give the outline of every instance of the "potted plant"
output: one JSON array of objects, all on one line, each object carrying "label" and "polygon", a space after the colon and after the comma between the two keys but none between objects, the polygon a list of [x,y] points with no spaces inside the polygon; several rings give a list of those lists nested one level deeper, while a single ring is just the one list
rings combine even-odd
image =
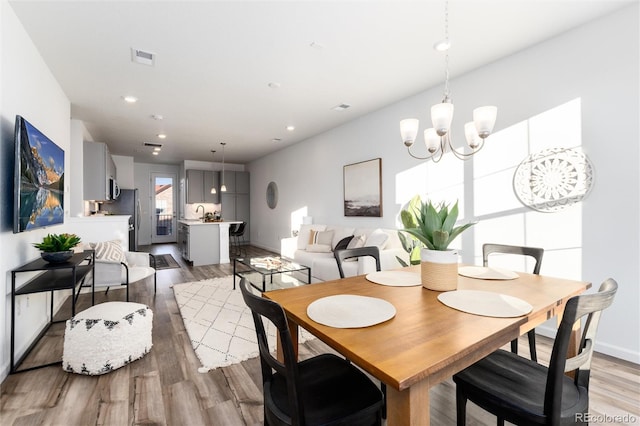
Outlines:
[{"label": "potted plant", "polygon": [[404,227],[401,231],[407,233],[421,244],[404,244],[405,248],[410,247],[412,251],[410,257],[415,258],[415,251],[420,250],[422,284],[424,288],[440,291],[454,290],[457,288],[458,256],[457,251],[448,249],[449,244],[463,232],[476,223],[469,223],[455,227],[458,216],[458,201],[450,209],[448,204],[442,203],[435,205],[430,201],[423,202],[418,194],[409,203],[407,209],[401,211],[401,219]]},{"label": "potted plant", "polygon": [[41,250],[41,255],[44,260],[51,263],[59,263],[67,261],[73,254],[73,248],[82,240],[77,235],[66,233],[61,234],[49,234],[43,238],[42,242],[33,244],[33,246]]}]

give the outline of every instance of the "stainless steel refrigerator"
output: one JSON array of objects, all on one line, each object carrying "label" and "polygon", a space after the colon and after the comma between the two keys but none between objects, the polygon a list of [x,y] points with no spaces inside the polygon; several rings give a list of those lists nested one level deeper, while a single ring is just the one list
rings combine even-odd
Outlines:
[{"label": "stainless steel refrigerator", "polygon": [[119,215],[130,215],[129,222],[129,251],[137,251],[138,245],[138,234],[140,226],[141,214],[141,207],[138,195],[138,189],[122,189],[119,196],[116,200],[102,203],[100,210],[109,212],[110,214]]}]

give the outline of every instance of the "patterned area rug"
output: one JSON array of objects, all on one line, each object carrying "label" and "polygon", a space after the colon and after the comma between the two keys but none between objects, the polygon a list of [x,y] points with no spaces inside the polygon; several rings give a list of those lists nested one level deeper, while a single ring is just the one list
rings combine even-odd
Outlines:
[{"label": "patterned area rug", "polygon": [[[233,276],[173,285],[175,297],[188,334],[195,352],[202,364],[198,371],[204,373],[212,369],[222,367],[241,362],[259,355],[255,330],[250,310],[244,302],[239,288],[233,289]],[[275,351],[275,328],[271,323],[266,323],[270,347]],[[300,328],[299,343],[306,341],[314,337]]]},{"label": "patterned area rug", "polygon": [[158,270],[175,268],[179,268],[181,266],[177,262],[172,256],[171,254],[155,254],[156,264],[156,269]]}]

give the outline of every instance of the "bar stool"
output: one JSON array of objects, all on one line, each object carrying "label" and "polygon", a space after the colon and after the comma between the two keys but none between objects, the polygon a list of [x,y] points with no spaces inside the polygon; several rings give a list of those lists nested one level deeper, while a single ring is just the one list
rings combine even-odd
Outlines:
[{"label": "bar stool", "polygon": [[[233,238],[232,244],[235,250],[236,256],[241,256],[242,254],[241,239],[242,241],[242,246],[245,243],[244,236],[245,229],[247,222],[243,222],[237,225],[236,230],[230,231],[230,236],[232,240]],[[245,251],[246,254],[246,248]]]}]

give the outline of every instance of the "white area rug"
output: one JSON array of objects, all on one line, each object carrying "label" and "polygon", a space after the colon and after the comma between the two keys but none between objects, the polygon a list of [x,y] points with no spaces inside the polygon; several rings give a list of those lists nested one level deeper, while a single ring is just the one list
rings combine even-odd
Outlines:
[{"label": "white area rug", "polygon": [[[196,354],[203,365],[198,370],[204,374],[209,370],[241,362],[259,355],[255,329],[251,312],[244,302],[240,289],[233,290],[233,276],[173,285],[175,297],[188,334]],[[275,327],[267,321],[266,326],[270,348],[275,352],[276,338]],[[310,334],[300,329],[299,343],[314,337]]]}]

